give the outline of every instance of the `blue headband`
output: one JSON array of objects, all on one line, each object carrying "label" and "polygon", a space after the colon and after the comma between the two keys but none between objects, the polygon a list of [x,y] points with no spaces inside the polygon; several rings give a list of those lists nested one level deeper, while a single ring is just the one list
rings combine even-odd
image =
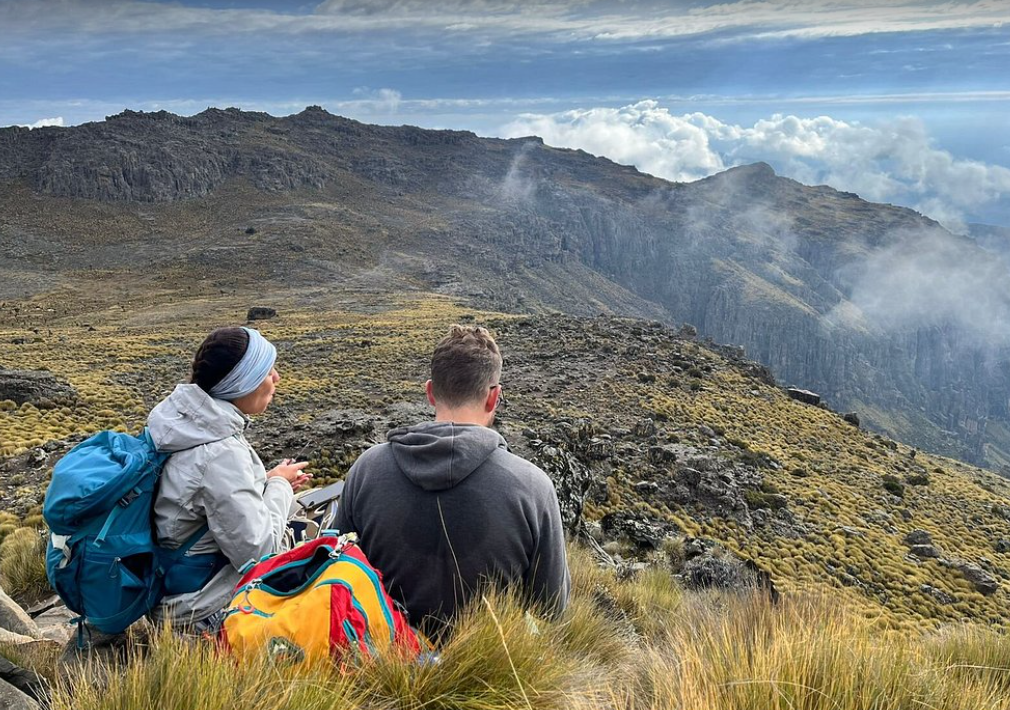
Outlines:
[{"label": "blue headband", "polygon": [[256,390],[270,373],[276,360],[276,348],[257,331],[249,328],[242,328],[249,334],[249,342],[245,353],[239,362],[210,392],[212,397],[225,400],[235,400]]}]

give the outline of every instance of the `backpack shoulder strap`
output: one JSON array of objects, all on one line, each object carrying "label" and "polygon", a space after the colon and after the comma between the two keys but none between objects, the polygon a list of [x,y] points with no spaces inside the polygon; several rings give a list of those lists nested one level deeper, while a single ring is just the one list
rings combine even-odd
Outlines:
[{"label": "backpack shoulder strap", "polygon": [[183,558],[189,551],[209,530],[209,525],[205,522],[201,527],[190,536],[184,543],[174,550],[164,550],[163,554],[166,559],[173,563]]}]

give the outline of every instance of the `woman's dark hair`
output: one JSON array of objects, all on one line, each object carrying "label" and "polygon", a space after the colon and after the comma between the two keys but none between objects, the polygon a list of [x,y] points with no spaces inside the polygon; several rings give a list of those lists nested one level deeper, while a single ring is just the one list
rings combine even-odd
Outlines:
[{"label": "woman's dark hair", "polygon": [[217,329],[210,333],[197,350],[192,366],[191,381],[209,394],[212,388],[222,381],[244,356],[249,344],[249,334],[241,327],[227,327]]}]

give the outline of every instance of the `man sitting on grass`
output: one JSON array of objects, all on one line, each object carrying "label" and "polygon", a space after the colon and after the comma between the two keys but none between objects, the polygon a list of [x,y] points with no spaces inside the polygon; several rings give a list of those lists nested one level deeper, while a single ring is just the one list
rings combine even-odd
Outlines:
[{"label": "man sitting on grass", "polygon": [[429,401],[435,408],[435,421],[392,430],[387,442],[366,450],[350,469],[335,525],[342,532],[358,532],[365,555],[383,574],[389,593],[406,607],[412,622],[436,637],[463,606],[489,582],[519,587],[529,600],[551,615],[558,615],[567,607],[570,584],[558,499],[550,478],[535,465],[509,452],[502,436],[490,428],[502,399],[501,373],[502,360],[498,347],[486,328],[455,325],[435,348],[426,389]]}]

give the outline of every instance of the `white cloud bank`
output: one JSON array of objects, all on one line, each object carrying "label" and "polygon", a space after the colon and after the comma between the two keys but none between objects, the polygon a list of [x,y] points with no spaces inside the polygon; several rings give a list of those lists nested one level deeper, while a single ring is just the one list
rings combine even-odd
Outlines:
[{"label": "white cloud bank", "polygon": [[780,173],[806,184],[827,184],[877,202],[892,202],[912,207],[958,231],[963,231],[965,213],[1010,196],[1010,168],[955,157],[934,145],[921,121],[909,117],[872,125],[842,121],[828,116],[808,117],[776,114],[748,126],[726,123],[703,113],[675,115],[655,101],[649,100],[618,108],[596,108],[549,114],[525,114],[501,129],[505,138],[537,134],[549,145],[586,150],[669,180],[686,181],[700,179],[731,166],[765,160],[775,165]]},{"label": "white cloud bank", "polygon": [[26,127],[30,129],[35,129],[45,127],[64,127],[64,121],[63,117],[53,117],[51,118],[43,118],[38,120],[31,124],[17,124],[22,127]]}]

